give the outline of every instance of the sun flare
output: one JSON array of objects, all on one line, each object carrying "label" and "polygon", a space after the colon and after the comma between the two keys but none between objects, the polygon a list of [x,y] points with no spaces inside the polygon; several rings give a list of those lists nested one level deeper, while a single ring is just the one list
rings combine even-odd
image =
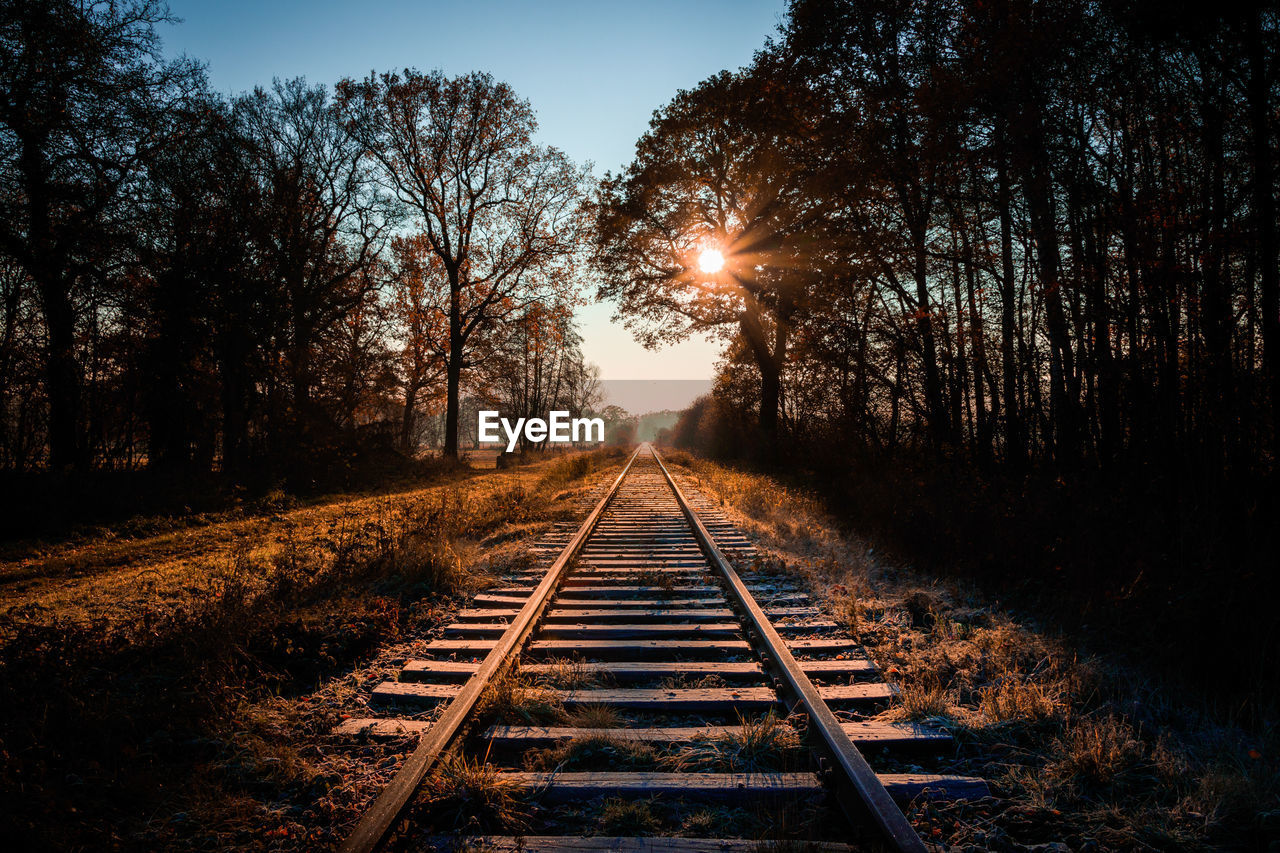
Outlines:
[{"label": "sun flare", "polygon": [[715,273],[721,270],[724,265],[724,258],[721,252],[715,249],[705,249],[699,256],[698,263],[700,270],[705,273]]}]

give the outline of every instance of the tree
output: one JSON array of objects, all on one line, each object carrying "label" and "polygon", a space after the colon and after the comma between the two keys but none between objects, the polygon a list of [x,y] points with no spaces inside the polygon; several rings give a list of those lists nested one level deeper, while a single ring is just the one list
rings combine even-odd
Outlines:
[{"label": "tree", "polygon": [[[708,332],[742,336],[760,369],[761,385],[758,425],[768,447],[775,443],[781,381],[792,326],[805,301],[805,287],[811,282],[821,212],[804,192],[797,165],[787,157],[792,128],[786,92],[754,75],[722,73],[683,93],[656,114],[648,131],[638,143],[636,159],[623,174],[606,176],[601,185],[595,216],[596,263],[602,274],[598,296],[619,301],[618,313],[644,344],[651,347]],[[720,250],[725,260],[723,272],[708,274],[698,268],[701,251]]]},{"label": "tree", "polygon": [[215,432],[205,423],[218,406],[215,384],[202,374],[200,363],[211,350],[216,317],[209,307],[216,304],[231,270],[247,266],[246,233],[238,227],[235,168],[245,162],[232,141],[234,131],[229,110],[211,95],[170,111],[170,143],[151,152],[137,196],[138,211],[133,217],[139,226],[131,242],[134,268],[121,289],[124,314],[121,333],[134,332],[138,337],[133,358],[145,422],[148,466],[186,475],[200,457],[213,458],[212,440],[197,454],[192,446],[195,435]]},{"label": "tree", "polygon": [[[595,368],[584,361],[580,348],[581,336],[575,328],[571,306],[563,304],[534,304],[506,325],[501,336],[492,341],[492,349],[480,370],[479,396],[508,419],[542,417],[552,410],[568,411],[571,416],[579,416],[599,393],[599,383],[595,379]],[[522,437],[521,448],[527,450],[529,443]]]},{"label": "tree", "polygon": [[475,334],[538,302],[571,299],[576,291],[574,276],[582,240],[582,211],[587,171],[576,166],[560,151],[531,142],[537,124],[532,109],[505,84],[479,72],[450,79],[438,71],[425,74],[411,69],[340,82],[337,95],[349,130],[379,167],[381,183],[412,213],[441,269],[448,294],[448,344],[446,362],[445,456],[458,455],[459,394],[464,369],[470,367],[469,348]]},{"label": "tree", "polygon": [[352,313],[360,311],[377,282],[367,272],[384,245],[388,224],[383,201],[376,192],[361,147],[346,131],[323,86],[308,86],[301,77],[284,82],[276,81],[269,92],[261,88],[235,102],[237,120],[252,148],[254,168],[270,219],[259,234],[269,286],[286,312],[293,440],[303,439],[308,425],[313,418],[311,392],[316,379],[312,365],[316,343]]},{"label": "tree", "polygon": [[80,430],[82,370],[76,355],[77,300],[86,281],[111,264],[111,246],[123,229],[121,209],[149,151],[165,141],[158,117],[165,104],[199,87],[202,78],[196,67],[186,61],[162,62],[155,26],[170,19],[156,0],[81,3],[70,0],[5,0],[0,9],[0,185],[0,249],[17,261],[31,279],[40,300],[47,332],[45,379],[49,403],[49,458],[54,469],[83,468],[88,461]]},{"label": "tree", "polygon": [[438,390],[445,373],[448,349],[448,301],[439,257],[432,252],[424,235],[392,238],[392,248],[395,265],[392,281],[392,311],[395,318],[396,335],[400,342],[400,369],[403,394],[403,405],[400,442],[407,453],[415,451],[419,408],[424,396]]},{"label": "tree", "polygon": [[26,272],[12,260],[0,261],[0,467],[21,470],[38,457],[44,438],[39,425],[42,400],[40,376],[40,326],[36,301]]},{"label": "tree", "polygon": [[854,213],[851,221],[863,235],[857,246],[878,259],[880,278],[908,308],[919,346],[923,389],[930,433],[937,442],[954,439],[947,416],[937,350],[938,307],[932,298],[929,265],[934,230],[938,227],[942,197],[958,149],[955,117],[950,113],[944,87],[948,45],[954,21],[950,4],[872,0],[868,2],[798,2],[793,4],[790,24],[786,29],[786,52],[829,110],[820,123],[820,142],[832,167],[830,187],[842,196],[842,208]]}]

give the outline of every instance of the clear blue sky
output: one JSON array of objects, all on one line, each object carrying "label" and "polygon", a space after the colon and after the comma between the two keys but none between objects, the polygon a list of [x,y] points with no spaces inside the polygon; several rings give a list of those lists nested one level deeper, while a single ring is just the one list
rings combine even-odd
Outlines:
[{"label": "clear blue sky", "polygon": [[[343,77],[410,66],[425,70],[440,68],[450,75],[482,69],[507,82],[532,103],[540,121],[540,141],[557,146],[579,161],[594,161],[597,175],[625,166],[652,113],[674,95],[722,69],[744,66],[780,22],[785,0],[699,0],[647,2],[546,0],[459,2],[380,0],[341,2],[327,0],[170,0],[171,11],[184,23],[163,29],[166,51],[206,61],[213,88],[232,94],[281,77],[305,76],[311,82],[332,83]],[[622,327],[610,323],[611,305],[591,305],[581,313],[586,356],[601,367],[605,379],[697,379],[710,377],[719,346],[700,340],[652,353],[641,348]]]}]

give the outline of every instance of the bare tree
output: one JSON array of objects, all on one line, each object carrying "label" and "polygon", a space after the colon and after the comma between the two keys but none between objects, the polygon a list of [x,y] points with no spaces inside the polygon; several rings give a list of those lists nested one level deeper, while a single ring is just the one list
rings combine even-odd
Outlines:
[{"label": "bare tree", "polygon": [[425,74],[412,69],[340,82],[337,96],[349,130],[379,166],[380,180],[414,215],[442,269],[448,293],[448,347],[446,366],[445,456],[458,455],[459,392],[472,338],[477,332],[536,302],[571,298],[576,290],[573,276],[582,236],[582,207],[587,175],[560,151],[531,142],[537,124],[529,104],[489,75],[477,73],[451,78],[438,71]]},{"label": "bare tree", "polygon": [[302,78],[275,82],[270,91],[259,88],[236,102],[236,112],[254,153],[255,167],[272,219],[261,235],[270,279],[288,313],[290,378],[294,427],[304,429],[310,420],[313,350],[321,336],[365,303],[376,280],[365,273],[384,245],[387,226],[384,207],[366,166],[360,146],[344,130],[323,86],[308,86]]}]

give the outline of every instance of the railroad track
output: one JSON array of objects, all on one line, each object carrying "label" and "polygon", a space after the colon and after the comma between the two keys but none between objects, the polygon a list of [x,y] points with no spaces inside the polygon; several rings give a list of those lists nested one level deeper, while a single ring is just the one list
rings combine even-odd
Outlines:
[{"label": "railroad track", "polygon": [[[880,848],[926,851],[899,805],[922,797],[955,799],[988,796],[985,782],[975,778],[917,772],[876,772],[863,752],[892,767],[950,747],[949,735],[940,729],[868,719],[896,693],[854,642],[812,602],[796,582],[761,569],[750,542],[701,495],[683,493],[652,448],[642,444],[581,525],[561,530],[539,543],[540,563],[505,578],[505,585],[480,594],[428,648],[430,659],[406,661],[399,680],[378,685],[371,697],[388,715],[347,721],[335,733],[345,737],[391,737],[420,732],[417,748],[362,818],[342,849],[353,853],[393,846],[397,849],[716,851],[763,849],[749,838],[593,837],[590,825],[573,826],[592,802],[657,797],[667,803],[716,803],[746,809],[757,830],[776,816],[809,809],[807,836],[825,850]],[[496,769],[488,781],[536,800],[543,816],[532,820],[558,832],[517,836],[443,837],[413,800],[428,773],[461,753]],[[540,694],[590,724],[489,724],[474,713],[487,688],[510,678],[537,685]],[[643,766],[574,769],[573,744],[604,745],[625,765],[628,745],[642,746]],[[750,740],[769,737],[789,746],[782,766],[763,766],[752,757]],[[567,759],[552,769],[528,770],[527,755],[558,748]],[[405,714],[435,708],[429,719]],[[619,725],[600,728],[602,716]]]}]

